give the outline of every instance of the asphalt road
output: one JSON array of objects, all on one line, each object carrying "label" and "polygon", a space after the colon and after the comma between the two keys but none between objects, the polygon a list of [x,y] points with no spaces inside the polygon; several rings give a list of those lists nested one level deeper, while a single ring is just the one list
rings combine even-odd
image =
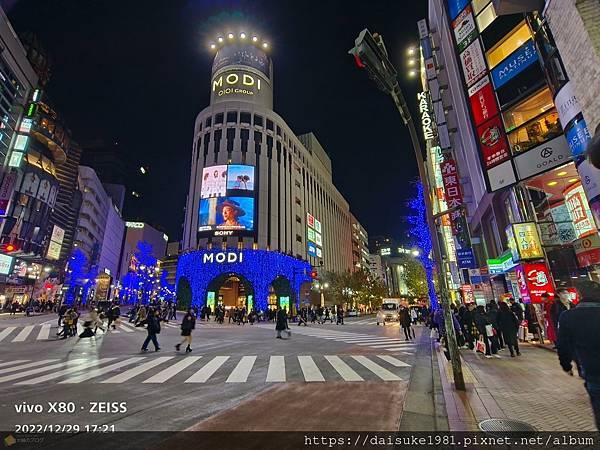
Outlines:
[{"label": "asphalt road", "polygon": [[[417,350],[422,351],[415,341],[406,343],[397,325],[376,326],[374,316],[346,319],[346,325],[325,324],[302,327],[290,323],[292,334],[290,339],[275,339],[274,323],[241,326],[230,324],[198,323],[193,335],[193,351],[189,354],[175,351],[174,345],[181,340],[179,327],[176,322],[165,324],[159,337],[161,351],[139,352],[147,331],[124,322],[116,332],[99,333],[95,338],[57,340],[56,315],[40,315],[32,318],[1,316],[0,324],[0,431],[15,431],[19,425],[78,425],[82,431],[87,427],[108,426],[117,431],[248,430],[397,430]],[[417,326],[417,341],[422,328]]]}]

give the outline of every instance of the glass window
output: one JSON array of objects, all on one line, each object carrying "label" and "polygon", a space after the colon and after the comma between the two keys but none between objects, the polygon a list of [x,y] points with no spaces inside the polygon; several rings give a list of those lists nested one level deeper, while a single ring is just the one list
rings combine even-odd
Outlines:
[{"label": "glass window", "polygon": [[503,113],[503,117],[506,131],[508,132],[514,129],[554,107],[552,96],[548,88],[545,88],[511,108],[504,112]]},{"label": "glass window", "polygon": [[476,15],[492,0],[473,0],[472,3],[472,7],[475,15]]},{"label": "glass window", "polygon": [[210,127],[212,124],[212,117],[207,117],[206,122],[205,120],[205,125],[206,127]]},{"label": "glass window", "polygon": [[489,51],[486,53],[488,64],[490,69],[498,64],[528,40],[531,39],[530,29],[524,21],[510,33],[501,41]]},{"label": "glass window", "polygon": [[254,117],[254,125],[257,126],[263,126],[263,117],[255,114]]},{"label": "glass window", "polygon": [[215,115],[215,122],[214,120],[215,125],[217,124],[221,124],[223,123],[224,115],[223,113],[219,113]]},{"label": "glass window", "polygon": [[251,114],[248,112],[241,112],[240,115],[240,122],[243,123],[250,124],[251,120]]},{"label": "glass window", "polygon": [[496,19],[497,15],[494,8],[492,3],[491,3],[482,10],[481,14],[478,15],[476,19],[477,23],[480,33],[482,32]]},{"label": "glass window", "polygon": [[269,119],[267,119],[267,127],[266,125],[267,130],[269,130],[273,131],[274,126],[273,121],[272,121]]},{"label": "glass window", "polygon": [[227,115],[227,123],[237,123],[237,119],[238,115],[237,111],[233,112],[228,112]]},{"label": "glass window", "polygon": [[508,134],[509,142],[513,153],[520,153],[528,150],[561,134],[562,130],[559,120],[557,111],[554,108],[535,119],[527,123]]}]

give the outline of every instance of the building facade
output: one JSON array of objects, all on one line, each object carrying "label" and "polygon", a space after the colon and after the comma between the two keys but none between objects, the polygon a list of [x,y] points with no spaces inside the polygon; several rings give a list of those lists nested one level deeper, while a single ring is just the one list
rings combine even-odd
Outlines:
[{"label": "building facade", "polygon": [[[541,292],[554,293],[556,287],[572,287],[575,279],[586,278],[597,279],[598,233],[593,213],[600,191],[595,187],[600,181],[599,172],[586,162],[583,155],[590,136],[580,107],[572,87],[579,74],[570,75],[562,62],[572,57],[562,55],[542,14],[543,1],[508,2],[483,0],[429,0],[429,19],[418,24],[423,66],[420,111],[433,119],[433,133],[424,134],[428,158],[427,164],[436,212],[455,208],[447,223],[449,233],[444,233],[445,248],[452,270],[450,284],[458,299],[483,302],[509,295],[539,304]],[[598,81],[586,85],[588,92],[600,93]],[[564,28],[561,32],[579,36],[577,29]],[[464,219],[465,227],[456,227]]]},{"label": "building facade", "polygon": [[135,259],[137,248],[139,242],[146,242],[150,244],[152,248],[151,256],[157,260],[162,260],[165,256],[168,240],[168,236],[150,225],[142,222],[135,222],[127,221],[125,224],[125,236],[121,253],[120,271],[117,278],[121,279],[130,271],[130,267],[135,267],[135,262],[132,264]]},{"label": "building facade", "polygon": [[369,238],[366,229],[363,227],[355,216],[351,213],[352,233],[352,254],[353,270],[369,270]]},{"label": "building facade", "polygon": [[[281,304],[280,297],[287,303],[292,295],[298,301],[298,284],[312,266],[322,270],[337,272],[352,270],[352,220],[348,203],[333,185],[331,161],[313,133],[296,136],[281,116],[273,111],[272,62],[265,49],[266,42],[241,32],[221,36],[214,45],[216,53],[213,64],[211,82],[211,104],[197,116],[194,132],[191,173],[184,228],[183,251],[201,250],[208,252],[232,249],[266,261],[280,256],[282,268],[296,266],[301,273],[292,272],[286,280],[276,281],[277,274],[268,282],[253,278],[253,283],[236,276],[233,285],[225,279],[225,288],[236,292],[228,306],[247,301],[250,296],[264,309],[269,305]],[[205,282],[192,287],[193,301],[199,304],[229,295],[226,291],[212,287],[208,289]],[[273,294],[272,282],[286,286],[282,295]],[[180,258],[180,267],[185,267],[185,255]],[[245,293],[240,294],[239,284],[245,285]],[[229,269],[242,270],[240,266],[229,266]]]}]

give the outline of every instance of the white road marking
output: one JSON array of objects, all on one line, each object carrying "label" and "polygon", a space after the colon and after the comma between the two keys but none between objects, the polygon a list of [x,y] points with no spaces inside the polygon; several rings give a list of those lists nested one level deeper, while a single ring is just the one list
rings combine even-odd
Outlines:
[{"label": "white road marking", "polygon": [[42,383],[50,380],[55,379],[68,374],[75,372],[107,362],[114,360],[116,358],[105,358],[97,360],[91,361],[87,361],[83,363],[61,370],[57,372],[35,378],[15,383],[17,385],[29,385]]},{"label": "white road marking", "polygon": [[201,356],[187,356],[169,367],[165,369],[153,376],[143,381],[143,383],[162,383],[168,380],[201,358]]},{"label": "white road marking", "polygon": [[109,383],[114,384],[121,383],[141,374],[146,371],[161,364],[166,361],[167,361],[173,358],[172,356],[170,357],[161,357],[155,358],[150,361],[128,370],[120,374],[114,376],[108,379],[101,381],[101,383]]},{"label": "white road marking", "polygon": [[2,367],[19,364],[25,362],[30,361],[28,360],[12,360],[14,361],[9,361],[2,363],[0,363],[0,367]]},{"label": "white road marking", "polygon": [[11,341],[13,342],[21,342],[25,340],[33,330],[34,329],[34,325],[31,325],[24,327],[22,331]]},{"label": "white road marking", "polygon": [[133,357],[101,368],[95,369],[89,372],[61,381],[59,384],[76,384],[105,374],[122,367],[128,365],[141,361],[146,358],[142,357]]},{"label": "white road marking", "polygon": [[362,355],[357,356],[352,356],[355,360],[378,376],[380,378],[385,381],[401,381],[402,379],[393,373]]},{"label": "white road marking", "polygon": [[78,364],[86,361],[86,359],[76,359],[59,363],[23,372],[5,376],[0,378],[0,383],[7,381],[11,381],[15,379],[22,378],[44,372],[59,368],[69,364]]},{"label": "white road marking", "polygon": [[298,356],[298,360],[304,376],[306,382],[321,382],[325,381],[323,376],[311,356]]},{"label": "white road marking", "polygon": [[394,351],[402,350],[406,350],[408,348],[406,347],[411,347],[409,346],[387,346],[389,347],[384,347],[383,350]]},{"label": "white road marking", "polygon": [[334,355],[325,355],[324,357],[344,380],[345,381],[364,381],[364,379],[357,373],[346,363],[339,357]]},{"label": "white road marking", "polygon": [[243,356],[226,381],[228,383],[234,383],[246,382],[251,371],[258,356]]},{"label": "white road marking", "polygon": [[285,382],[286,380],[285,363],[284,356],[271,356],[270,358],[268,370],[266,380],[266,382]]},{"label": "white road marking", "polygon": [[[26,369],[46,364],[50,362],[54,362],[59,360],[57,359],[45,359],[47,360],[36,361],[14,367],[6,368],[0,370],[0,374],[2,374],[19,371],[19,370]],[[29,361],[27,360],[22,360],[25,361]]]},{"label": "white road marking", "polygon": [[410,365],[398,359],[388,355],[377,355],[379,358],[395,366],[396,367],[410,367]]},{"label": "white road marking", "polygon": [[37,340],[48,340],[51,327],[51,325],[49,324],[43,324],[40,330],[36,339]]},{"label": "white road marking", "polygon": [[187,383],[203,383],[207,381],[229,358],[229,356],[216,356],[209,362],[203,367],[189,378],[183,382]]}]

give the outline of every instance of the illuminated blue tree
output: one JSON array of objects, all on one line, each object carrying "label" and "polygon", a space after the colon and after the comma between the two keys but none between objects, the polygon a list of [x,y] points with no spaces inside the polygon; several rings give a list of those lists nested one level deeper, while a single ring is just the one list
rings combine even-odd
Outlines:
[{"label": "illuminated blue tree", "polygon": [[152,255],[153,249],[152,245],[146,241],[138,241],[134,256],[135,260],[127,274],[122,277],[122,297],[129,303],[139,303],[148,304],[155,288],[154,283],[158,275],[156,271],[157,263],[157,259]]},{"label": "illuminated blue tree", "polygon": [[407,216],[407,220],[410,225],[408,232],[412,240],[412,245],[418,247],[420,251],[419,259],[423,265],[426,273],[430,302],[432,309],[438,309],[438,301],[433,280],[434,262],[430,257],[432,249],[432,244],[427,221],[426,207],[424,197],[423,186],[419,180],[416,184],[417,193],[415,197],[408,202],[408,206],[411,210],[411,214]]},{"label": "illuminated blue tree", "polygon": [[65,303],[71,305],[75,302],[78,293],[85,283],[86,275],[85,268],[87,264],[87,259],[84,253],[79,248],[75,248],[71,254],[68,264],[68,269],[65,284],[67,288],[65,295]]}]

